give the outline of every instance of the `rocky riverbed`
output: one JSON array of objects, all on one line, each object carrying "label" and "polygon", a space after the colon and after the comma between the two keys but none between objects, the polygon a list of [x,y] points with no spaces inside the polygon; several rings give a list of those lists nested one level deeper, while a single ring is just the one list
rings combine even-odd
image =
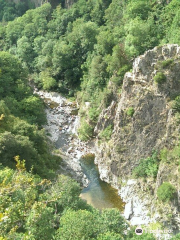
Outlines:
[{"label": "rocky riverbed", "polygon": [[53,92],[49,92],[39,91],[35,88],[34,93],[39,95],[44,101],[46,105],[47,124],[44,127],[51,142],[55,145],[58,150],[53,154],[59,154],[62,158],[62,162],[60,166],[60,171],[63,173],[68,174],[78,181],[84,187],[88,187],[88,180],[82,170],[79,160],[81,156],[93,151],[92,150],[92,146],[90,146],[86,143],[80,141],[77,136],[77,130],[79,122],[78,109],[76,102],[70,102],[64,97],[57,93]]},{"label": "rocky riverbed", "polygon": [[78,108],[76,102],[71,102],[57,93],[52,92],[50,93],[42,91],[38,91],[35,87],[34,93],[38,94],[43,100],[46,106],[45,110],[47,117],[47,123],[44,127],[51,143],[57,148],[52,154],[60,155],[62,159],[62,164],[61,162],[59,173],[68,174],[79,182],[84,189],[83,189],[81,194],[81,198],[85,200],[93,206],[100,209],[105,208],[111,208],[115,207],[122,211],[124,207],[124,204],[121,199],[118,195],[118,191],[113,188],[107,183],[100,180],[98,170],[94,163],[85,162],[81,161],[83,156],[93,155],[94,151],[94,145],[93,141],[86,143],[80,141],[77,135],[77,131],[79,123]]}]

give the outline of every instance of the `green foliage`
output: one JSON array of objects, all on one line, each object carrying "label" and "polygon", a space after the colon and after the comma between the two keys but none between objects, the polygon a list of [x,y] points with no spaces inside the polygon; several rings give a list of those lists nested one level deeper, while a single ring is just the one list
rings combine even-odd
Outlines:
[{"label": "green foliage", "polygon": [[0,236],[17,239],[18,233],[24,233],[24,238],[28,233],[30,239],[51,239],[55,232],[59,224],[58,221],[61,212],[66,209],[73,208],[79,209],[83,208],[90,209],[90,207],[83,203],[79,197],[80,191],[80,186],[70,178],[64,176],[60,176],[55,183],[45,179],[41,179],[31,173],[27,173],[25,170],[21,171],[21,169],[14,171],[7,168],[0,168],[0,182],[1,186],[0,195],[0,207],[1,211],[0,216]]},{"label": "green foliage", "polygon": [[[18,171],[12,172],[6,168],[0,170],[1,188],[1,196],[0,207],[3,218],[1,220],[0,231],[0,235],[4,237],[11,234],[19,229],[23,230],[24,226],[24,219],[26,218],[26,214],[29,212],[29,208],[33,205],[37,197],[37,189],[34,185],[41,181],[37,179],[30,174],[24,171]],[[9,171],[8,175],[3,175]]]},{"label": "green foliage", "polygon": [[[28,87],[27,78],[27,74],[25,70],[17,59],[17,58],[5,52],[0,52],[0,61],[1,69],[0,76],[2,95],[1,93],[0,108],[0,153],[1,163],[5,166],[15,168],[16,163],[14,157],[19,155],[21,159],[26,159],[26,167],[28,171],[34,166],[34,172],[44,176],[52,177],[53,173],[50,169],[56,168],[59,159],[55,159],[50,153],[44,130],[40,130],[41,125],[45,123],[46,119],[44,111],[44,106],[42,100],[37,96],[33,95],[32,90]],[[49,162],[51,159],[51,165]]]},{"label": "green foliage", "polygon": [[166,202],[171,200],[174,199],[176,191],[176,188],[168,182],[165,182],[158,188],[157,193],[158,199],[161,201]]},{"label": "green foliage", "polygon": [[169,67],[174,61],[173,59],[168,59],[164,61],[162,61],[162,67],[165,68]]},{"label": "green foliage", "polygon": [[57,232],[56,239],[71,240],[76,239],[74,240],[85,239],[91,239],[96,235],[97,227],[97,220],[95,216],[90,212],[86,210],[80,210],[76,212],[71,210],[69,210],[62,216],[61,220],[61,224],[59,229]]},{"label": "green foliage", "polygon": [[54,214],[53,216],[54,209],[51,207],[46,206],[46,204],[42,202],[38,202],[37,204],[36,201],[33,205],[31,210],[28,215],[25,226],[28,233],[30,233],[31,238],[38,239],[36,240],[40,240],[42,239],[47,240],[51,239],[55,231],[54,227],[55,223]]},{"label": "green foliage", "polygon": [[172,0],[166,7],[162,12],[160,20],[160,22],[162,25],[163,32],[164,36],[164,38],[162,42],[176,43],[179,44],[179,8],[180,4],[178,0]]},{"label": "green foliage", "polygon": [[138,178],[139,177],[154,177],[154,179],[157,175],[158,169],[158,164],[159,160],[158,159],[157,154],[158,153],[154,152],[151,157],[149,157],[145,159],[141,159],[138,166],[133,169],[133,176]]},{"label": "green foliage", "polygon": [[90,139],[93,135],[93,127],[84,120],[82,120],[80,128],[78,130],[79,137],[82,141],[86,141]]},{"label": "green foliage", "polygon": [[175,240],[180,240],[180,234],[178,234],[174,236],[170,239]]},{"label": "green foliage", "polygon": [[140,17],[140,19],[145,20],[147,20],[149,11],[152,11],[150,4],[151,3],[147,0],[141,0],[137,1],[131,1],[130,5],[129,3],[126,9],[126,13],[128,18],[132,18],[133,19],[137,17]]},{"label": "green foliage", "polygon": [[112,76],[111,81],[117,85],[118,86],[122,85],[124,76],[126,72],[127,72],[131,69],[130,65],[125,65],[119,69],[118,73]]},{"label": "green foliage", "polygon": [[13,2],[5,1],[1,0],[0,3],[0,21],[11,21],[15,18],[24,14],[28,9],[36,7],[34,5],[30,4],[30,1],[25,1],[17,3]]},{"label": "green foliage", "polygon": [[119,234],[122,238],[125,237],[124,232],[127,228],[125,224],[127,224],[126,223],[120,213],[117,209],[104,209],[101,214],[99,219],[99,223],[101,227],[100,226],[101,233],[111,232],[112,233],[119,233]]},{"label": "green foliage", "polygon": [[21,105],[21,111],[23,111],[28,117],[28,119],[30,123],[38,123],[40,125],[44,124],[46,121],[44,112],[42,106],[43,106],[43,102],[42,101],[39,97],[35,96],[29,96],[29,97],[22,100]]},{"label": "green foliage", "polygon": [[[127,24],[125,25],[125,29],[127,32],[127,34],[125,44],[125,49],[127,52],[129,56],[134,57],[141,54],[145,51],[154,47],[157,45],[158,45],[158,38],[154,36],[158,35],[157,34],[157,27],[154,23],[154,19],[151,17],[150,16],[147,20],[143,20],[139,17],[134,18],[136,19],[129,19]],[[142,37],[143,35],[143,39]]]},{"label": "green foliage", "polygon": [[166,80],[166,76],[163,74],[165,73],[159,72],[153,77],[155,78],[153,78],[156,83],[161,84],[165,82]]},{"label": "green foliage", "polygon": [[96,123],[97,122],[100,111],[94,107],[93,107],[89,109],[88,114],[90,120],[94,123]]},{"label": "green foliage", "polygon": [[100,138],[106,140],[107,141],[111,139],[111,136],[113,131],[113,127],[114,126],[110,125],[106,127],[99,135]]},{"label": "green foliage", "polygon": [[61,224],[59,229],[57,232],[56,239],[78,239],[76,240],[83,239],[102,239],[102,235],[107,237],[107,239],[112,239],[108,237],[112,237],[118,236],[117,240],[118,239],[123,239],[124,235],[122,231],[126,229],[124,220],[117,210],[113,209],[105,209],[107,210],[103,210],[101,214],[97,211],[90,212],[86,210],[79,210],[75,212],[75,211],[70,210],[66,212],[65,213],[62,217],[61,220]]},{"label": "green foliage", "polygon": [[111,232],[106,232],[108,233],[98,235],[97,240],[123,240],[123,239],[119,234]]},{"label": "green foliage", "polygon": [[173,109],[177,112],[179,113],[180,111],[180,96],[177,96],[174,101],[173,105]]},{"label": "green foliage", "polygon": [[80,186],[73,180],[67,176],[59,175],[57,179],[53,182],[46,179],[42,179],[36,175],[29,173],[24,169],[13,170],[0,166],[0,210],[0,235],[6,239],[20,239],[24,238],[29,240],[52,239],[78,239],[104,239],[112,239],[125,239],[124,230],[128,228],[125,226],[125,222],[118,209],[104,209],[102,212],[92,208],[79,198],[81,190]]},{"label": "green foliage", "polygon": [[164,69],[169,68],[173,65],[174,59],[169,59],[162,61],[158,61],[155,66],[155,69],[159,70],[157,71],[162,71]]},{"label": "green foliage", "polygon": [[27,82],[26,79],[27,76],[25,71],[22,67],[21,63],[18,61],[16,57],[14,57],[8,53],[4,52],[0,52],[0,94],[1,92],[0,99],[1,99],[6,96],[11,95],[9,94],[13,95],[13,93],[17,91],[16,89],[18,88],[18,84],[21,84],[20,78],[21,79],[26,82]]},{"label": "green foliage", "polygon": [[47,90],[47,91],[52,89],[56,87],[56,81],[55,79],[51,77],[50,73],[48,71],[44,71],[40,73],[40,80],[42,84],[42,88],[45,90]]},{"label": "green foliage", "polygon": [[131,117],[133,116],[135,111],[133,107],[129,107],[126,112],[127,115]]}]

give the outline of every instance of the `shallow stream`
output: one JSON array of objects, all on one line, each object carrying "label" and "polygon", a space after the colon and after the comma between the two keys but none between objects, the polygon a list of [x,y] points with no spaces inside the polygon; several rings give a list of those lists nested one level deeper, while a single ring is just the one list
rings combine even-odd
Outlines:
[{"label": "shallow stream", "polygon": [[54,144],[59,151],[63,159],[63,163],[60,167],[62,173],[69,172],[77,181],[81,182],[84,187],[80,196],[83,199],[87,200],[88,203],[95,207],[99,209],[106,208],[117,208],[122,212],[124,204],[119,196],[117,191],[108,184],[100,180],[98,169],[93,160],[87,160],[89,161],[82,160],[82,156],[93,152],[93,146],[90,144],[84,143],[79,140],[77,136],[77,129],[79,121],[78,115],[74,115],[74,110],[78,108],[75,103],[68,102],[64,97],[57,93],[49,93],[41,91],[38,92],[35,88],[35,92],[43,99],[46,104],[47,123],[44,127],[50,139]]}]

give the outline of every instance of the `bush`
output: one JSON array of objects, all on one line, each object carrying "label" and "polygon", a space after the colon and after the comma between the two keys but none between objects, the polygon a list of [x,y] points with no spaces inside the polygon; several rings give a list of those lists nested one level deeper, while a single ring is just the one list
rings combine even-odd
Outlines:
[{"label": "bush", "polygon": [[174,198],[176,190],[176,188],[168,182],[164,182],[158,189],[157,191],[157,195],[159,200],[165,202],[172,200]]},{"label": "bush", "polygon": [[158,161],[157,154],[158,153],[154,152],[151,157],[149,157],[145,159],[141,159],[139,165],[133,169],[133,176],[136,177],[155,177],[157,176],[158,168]]},{"label": "bush", "polygon": [[180,96],[177,96],[174,101],[173,106],[173,108],[176,112],[180,112]]},{"label": "bush", "polygon": [[124,66],[120,68],[117,74],[117,76],[112,76],[111,81],[117,85],[115,86],[121,86],[123,82],[124,76],[126,72],[130,71],[131,67],[132,66],[126,65],[124,65]]},{"label": "bush", "polygon": [[171,66],[174,61],[174,59],[169,59],[162,61],[158,61],[155,66],[155,70],[156,69],[160,71],[163,69],[167,68],[167,67]]},{"label": "bush", "polygon": [[82,141],[86,141],[90,139],[93,135],[93,127],[90,125],[84,120],[83,120],[79,129],[78,128],[78,133],[79,137]]},{"label": "bush", "polygon": [[162,68],[165,68],[171,65],[174,61],[173,59],[168,59],[164,61],[162,61]]},{"label": "bush", "polygon": [[132,117],[134,113],[135,112],[133,107],[129,107],[131,108],[128,108],[126,112],[128,116],[131,116]]},{"label": "bush", "polygon": [[158,72],[154,78],[154,81],[159,84],[164,83],[166,81],[166,77],[162,72]]},{"label": "bush", "polygon": [[94,123],[96,123],[97,122],[100,111],[96,108],[94,107],[93,107],[89,109],[88,115],[90,120]]},{"label": "bush", "polygon": [[90,212],[86,210],[81,210],[75,211],[71,210],[67,210],[60,220],[61,222],[60,228],[57,230],[55,239],[58,240],[58,239],[69,240],[91,239],[95,236],[96,236],[97,228],[97,221],[96,216],[95,216]]},{"label": "bush", "polygon": [[99,135],[100,138],[106,140],[110,140],[112,133],[113,130],[112,125],[110,125],[104,129]]}]

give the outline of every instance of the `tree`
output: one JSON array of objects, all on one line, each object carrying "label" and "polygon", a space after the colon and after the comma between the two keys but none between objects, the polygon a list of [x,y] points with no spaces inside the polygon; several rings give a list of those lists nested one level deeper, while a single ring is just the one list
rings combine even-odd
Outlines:
[{"label": "tree", "polygon": [[[154,25],[154,19],[151,17],[144,21],[139,17],[134,18],[136,19],[131,20],[125,25],[125,29],[127,33],[125,40],[125,49],[130,56],[133,57],[137,56],[141,54],[147,50],[152,48],[159,44],[158,43],[156,28],[156,25]],[[143,34],[143,39],[142,37]]]},{"label": "tree", "polygon": [[17,86],[16,84],[17,84],[18,79],[22,79],[21,78],[25,81],[26,74],[20,63],[17,59],[17,58],[13,56],[8,53],[4,52],[0,52],[0,93],[1,93],[0,96],[1,100],[4,97],[11,95],[15,90]]},{"label": "tree", "polygon": [[55,79],[53,77],[52,78],[50,73],[47,69],[46,71],[42,71],[40,74],[40,78],[39,76],[41,83],[42,81],[42,88],[45,90],[50,90],[56,87],[57,84]]},{"label": "tree", "polygon": [[40,179],[36,178],[31,174],[24,171],[20,171],[18,170],[14,171],[8,168],[2,168],[1,166],[0,173],[0,181],[1,185],[0,194],[0,207],[1,211],[0,222],[1,222],[0,227],[0,236],[14,238],[16,231],[24,232],[25,222],[26,217],[31,207],[35,201],[37,196],[37,190],[36,186],[40,181]]},{"label": "tree", "polygon": [[57,232],[56,235],[56,239],[59,240],[59,239],[66,240],[70,240],[91,239],[96,236],[97,227],[96,222],[97,224],[97,221],[94,215],[90,212],[86,210],[80,210],[76,211],[76,212],[71,210],[67,210],[65,214],[61,217],[60,227]]},{"label": "tree", "polygon": [[[33,47],[31,41],[29,41],[29,37],[25,36],[21,37],[23,38],[18,39],[17,44],[17,54],[18,56],[26,65],[28,67],[32,70],[34,66],[34,59],[36,55],[33,49]],[[33,30],[29,30],[30,32],[31,35]],[[34,29],[33,25],[32,28],[33,29]],[[26,35],[28,35],[27,33]]]},{"label": "tree", "polygon": [[38,123],[39,125],[43,125],[46,121],[46,119],[43,107],[42,100],[38,97],[33,95],[23,99],[20,106],[22,112],[25,112],[27,119],[30,123]]},{"label": "tree", "polygon": [[146,0],[136,0],[134,1],[135,0],[131,1],[130,2],[127,6],[126,10],[125,11],[125,18],[130,19],[136,19],[134,18],[138,17],[143,20],[147,20],[148,18],[149,12],[152,11],[151,4],[150,6],[150,1]]},{"label": "tree", "polygon": [[46,206],[46,203],[40,202],[36,203],[34,203],[28,217],[25,225],[28,233],[31,237],[31,238],[35,238],[37,240],[43,240],[41,239],[47,240],[52,239],[52,237],[55,232],[54,225],[55,225],[54,216],[54,209]]},{"label": "tree", "polygon": [[66,176],[60,175],[58,177],[52,186],[49,190],[47,190],[45,194],[41,196],[41,199],[47,202],[50,207],[56,208],[56,209],[59,213],[70,208],[70,209],[74,209],[76,210],[80,207],[81,203],[79,197],[81,190],[79,184],[72,179]]}]

